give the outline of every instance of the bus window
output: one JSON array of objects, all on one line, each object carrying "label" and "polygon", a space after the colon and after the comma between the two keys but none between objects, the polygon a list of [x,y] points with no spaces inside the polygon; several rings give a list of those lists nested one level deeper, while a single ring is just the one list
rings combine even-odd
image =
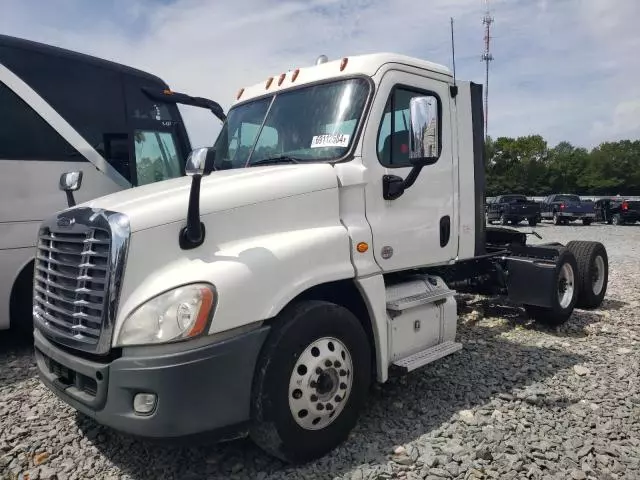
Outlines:
[{"label": "bus window", "polygon": [[30,86],[52,107],[128,181],[132,182],[127,153],[127,163],[122,163],[123,156],[109,157],[108,152],[118,150],[110,147],[109,142],[128,133],[122,88],[121,72],[61,55],[49,55],[36,51],[1,46],[0,51],[0,58],[5,66],[11,70]]},{"label": "bus window", "polygon": [[79,161],[84,161],[84,158],[26,103],[0,81],[0,159],[23,160]]},{"label": "bus window", "polygon": [[182,175],[180,160],[177,151],[176,143],[174,134],[164,131],[134,130],[135,146],[135,156],[137,179],[137,185],[142,185],[177,177]]}]

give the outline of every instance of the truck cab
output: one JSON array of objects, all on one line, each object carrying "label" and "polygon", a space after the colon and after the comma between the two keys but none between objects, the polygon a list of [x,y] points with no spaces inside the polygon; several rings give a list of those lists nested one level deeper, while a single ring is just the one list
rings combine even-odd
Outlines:
[{"label": "truck cab", "polygon": [[192,151],[183,177],[105,196],[63,211],[45,220],[40,229],[34,289],[35,352],[41,380],[67,403],[113,429],[149,437],[178,437],[208,431],[221,432],[222,438],[247,434],[266,451],[287,461],[302,462],[324,455],[347,438],[365,401],[371,381],[386,382],[391,375],[407,373],[459,350],[455,290],[474,289],[508,295],[538,321],[556,326],[568,320],[575,306],[598,306],[606,293],[608,265],[605,247],[591,242],[527,246],[524,232],[485,227],[482,86],[457,80],[445,66],[388,52],[343,58],[276,74],[239,91],[214,147]]}]

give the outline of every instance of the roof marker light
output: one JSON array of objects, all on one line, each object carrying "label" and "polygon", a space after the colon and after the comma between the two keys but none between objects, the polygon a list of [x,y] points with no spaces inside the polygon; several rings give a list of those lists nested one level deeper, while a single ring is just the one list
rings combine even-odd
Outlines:
[{"label": "roof marker light", "polygon": [[283,73],[281,74],[280,74],[277,85],[280,86],[283,82],[287,74]]},{"label": "roof marker light", "polygon": [[266,88],[267,90],[270,86],[273,80],[273,77],[269,77],[266,83],[265,89]]},{"label": "roof marker light", "polygon": [[343,71],[347,65],[348,59],[347,57],[343,57],[340,64],[340,71]]},{"label": "roof marker light", "polygon": [[167,95],[171,95],[174,93],[169,89],[164,89],[163,92],[163,94]]},{"label": "roof marker light", "polygon": [[294,82],[298,76],[300,71],[299,69],[295,69],[292,75],[292,77],[291,81]]}]

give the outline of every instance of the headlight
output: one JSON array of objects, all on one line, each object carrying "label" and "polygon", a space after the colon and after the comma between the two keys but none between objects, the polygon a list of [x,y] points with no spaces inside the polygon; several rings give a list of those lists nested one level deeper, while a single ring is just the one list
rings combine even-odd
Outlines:
[{"label": "headlight", "polygon": [[212,286],[208,284],[201,283],[181,286],[159,295],[149,300],[134,310],[125,320],[117,339],[116,346],[140,345],[162,343],[198,336],[204,331],[209,321],[213,309],[215,292]]}]

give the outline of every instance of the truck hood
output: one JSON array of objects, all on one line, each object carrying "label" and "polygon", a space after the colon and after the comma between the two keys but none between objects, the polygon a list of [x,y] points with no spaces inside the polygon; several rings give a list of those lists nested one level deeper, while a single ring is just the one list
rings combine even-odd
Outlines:
[{"label": "truck hood", "polygon": [[[336,175],[332,164],[306,164],[256,167],[215,171],[202,179],[200,197],[200,215],[206,215],[212,213],[241,207],[261,202],[300,195],[316,191],[337,188],[338,184]],[[97,208],[123,213],[129,217],[131,230],[133,232],[169,223],[186,221],[191,181],[191,177],[182,177],[128,189],[95,199],[77,206]]]}]

